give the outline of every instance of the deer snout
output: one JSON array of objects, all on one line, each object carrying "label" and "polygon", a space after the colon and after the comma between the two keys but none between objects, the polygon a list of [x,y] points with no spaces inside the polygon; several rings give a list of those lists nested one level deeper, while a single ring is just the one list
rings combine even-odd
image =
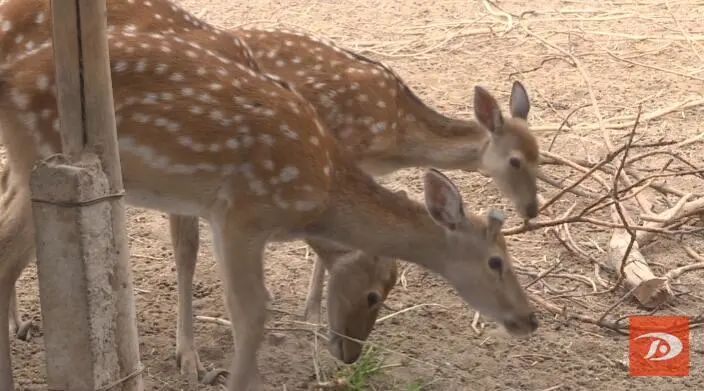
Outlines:
[{"label": "deer snout", "polygon": [[518,336],[527,336],[531,334],[537,330],[539,326],[539,323],[535,312],[532,312],[525,316],[520,316],[512,317],[503,321],[503,325],[508,332],[513,335]]},{"label": "deer snout", "polygon": [[356,342],[347,339],[336,334],[331,334],[328,345],[329,352],[337,359],[347,364],[351,364],[357,361],[362,352],[362,345]]}]

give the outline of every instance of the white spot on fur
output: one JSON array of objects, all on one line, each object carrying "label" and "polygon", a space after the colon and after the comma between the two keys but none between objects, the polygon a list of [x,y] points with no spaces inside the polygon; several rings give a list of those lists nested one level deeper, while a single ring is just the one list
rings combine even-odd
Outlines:
[{"label": "white spot on fur", "polygon": [[140,123],[145,123],[149,122],[150,118],[150,116],[142,113],[134,113],[131,118],[134,121]]},{"label": "white spot on fur", "polygon": [[232,139],[228,139],[225,144],[227,148],[232,149],[238,149],[240,144],[238,140],[234,138],[230,138]]},{"label": "white spot on fur", "polygon": [[291,166],[287,166],[281,170],[279,177],[282,183],[287,183],[292,181],[298,177],[300,172],[299,171],[296,167]]},{"label": "white spot on fur", "polygon": [[140,59],[137,63],[135,67],[136,72],[142,73],[143,72],[146,70],[146,59]]},{"label": "white spot on fur", "polygon": [[286,137],[296,140],[299,138],[298,134],[292,130],[291,129],[287,124],[283,124],[279,126],[281,131]]},{"label": "white spot on fur", "polygon": [[386,123],[382,122],[377,122],[371,126],[371,129],[372,133],[377,134],[382,132],[386,130]]},{"label": "white spot on fur", "polygon": [[16,89],[14,87],[11,91],[11,98],[16,107],[23,110],[27,109],[27,108],[29,104],[29,98],[27,95],[20,92]]},{"label": "white spot on fur", "polygon": [[46,75],[39,75],[36,81],[37,87],[38,87],[40,91],[46,91],[49,87],[49,77]]},{"label": "white spot on fur", "polygon": [[128,67],[128,63],[122,59],[114,64],[113,69],[116,72],[124,72]]}]

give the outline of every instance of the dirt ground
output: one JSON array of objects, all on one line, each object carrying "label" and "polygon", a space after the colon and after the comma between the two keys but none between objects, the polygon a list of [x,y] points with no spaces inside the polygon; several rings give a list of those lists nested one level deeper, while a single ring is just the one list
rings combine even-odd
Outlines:
[{"label": "dirt ground", "polygon": [[[522,80],[532,97],[531,125],[546,128],[559,123],[576,108],[569,125],[557,138],[551,151],[574,158],[598,160],[603,153],[602,132],[583,128],[598,122],[589,92],[591,88],[603,119],[633,115],[641,103],[645,114],[684,101],[704,98],[704,1],[619,0],[611,1],[538,0],[494,2],[503,12],[483,1],[299,0],[266,1],[184,0],[179,3],[211,23],[230,28],[241,25],[284,26],[318,34],[391,65],[425,101],[450,115],[472,117],[472,90],[477,83],[489,88],[506,108],[512,79]],[[704,330],[692,329],[691,376],[683,378],[632,378],[627,369],[628,338],[613,331],[553,315],[541,308],[539,333],[529,339],[506,338],[490,322],[479,336],[470,326],[474,314],[442,280],[416,267],[404,265],[403,277],[387,303],[395,310],[426,304],[379,323],[370,340],[383,361],[382,368],[369,379],[366,389],[383,390],[704,390]],[[166,215],[132,208],[128,217],[144,375],[148,390],[179,390],[185,387],[175,365],[176,281]],[[312,261],[301,242],[270,245],[266,259],[267,283],[275,298],[270,310],[269,336],[261,351],[260,367],[270,390],[303,390],[316,380],[314,362],[319,361],[323,379],[335,378],[343,368],[322,347],[316,352],[314,337],[299,324]],[[521,269],[540,273],[561,259],[557,272],[594,278],[593,264],[569,252],[544,229],[508,237],[510,249]],[[43,389],[44,372],[41,331],[35,267],[24,272],[19,285],[21,309],[35,321],[37,336],[29,342],[15,341],[12,350],[17,383],[21,389]],[[623,296],[625,290],[594,296],[553,298],[556,292],[589,293],[593,287],[576,279],[548,277],[530,289],[570,310],[598,316]],[[638,142],[681,141],[704,132],[704,106],[699,105],[642,122],[638,130]],[[205,224],[195,287],[196,315],[226,317],[208,233]],[[682,249],[683,240],[699,253],[704,251],[701,233],[683,238],[662,238],[642,251],[659,276],[675,267],[694,262]],[[209,367],[226,367],[233,348],[229,328],[197,321],[196,339],[203,362]],[[673,286],[678,296],[657,313],[699,315],[704,308],[704,273],[697,271],[682,275]],[[498,206],[515,215],[487,178],[459,172],[448,173],[460,185],[473,211]],[[571,233],[594,258],[604,260],[610,231],[584,224],[574,226]],[[420,170],[407,170],[382,179],[390,188],[407,190],[414,197],[421,196]],[[610,313],[610,318],[647,312],[628,299]],[[695,165],[702,166],[701,143],[692,143],[679,152]],[[667,181],[684,191],[700,193],[696,179],[685,177]],[[562,166],[544,166],[545,171],[558,178],[573,178],[577,172]],[[543,149],[550,147],[555,131],[536,131]],[[656,157],[644,161],[642,168],[660,169],[666,158]],[[629,128],[612,129],[612,141],[620,146]],[[541,192],[547,199],[558,190],[541,183]],[[575,197],[568,197],[554,207],[564,211]],[[605,270],[600,276],[612,283],[617,278]],[[656,208],[662,209],[664,200],[654,197]],[[533,279],[528,275],[521,275],[523,283]],[[514,216],[506,226],[519,223]]]}]

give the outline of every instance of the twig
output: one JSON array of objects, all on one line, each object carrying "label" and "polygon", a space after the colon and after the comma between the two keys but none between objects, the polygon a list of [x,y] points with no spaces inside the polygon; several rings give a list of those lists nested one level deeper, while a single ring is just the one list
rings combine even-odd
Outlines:
[{"label": "twig", "polygon": [[404,313],[415,310],[419,308],[432,306],[435,307],[439,307],[444,309],[448,308],[440,304],[432,303],[423,303],[421,304],[415,305],[398,311],[394,313],[385,316],[377,319],[376,324],[378,324]]},{"label": "twig", "polygon": [[525,284],[524,289],[527,289],[536,283],[541,280],[546,276],[553,271],[562,263],[562,259],[558,258],[554,265],[542,272],[537,275],[534,280],[530,282],[526,285]]},{"label": "twig", "polygon": [[[619,272],[619,281],[614,285],[617,286],[625,277],[625,268],[630,254],[636,241],[636,232],[631,228],[625,212],[621,206],[619,199],[618,188],[618,184],[620,176],[628,156],[629,148],[633,140],[639,121],[641,113],[641,106],[638,106],[638,113],[634,125],[629,135],[621,161],[613,177],[612,196],[614,209],[618,215],[626,231],[630,235],[630,240],[622,257]],[[600,320],[603,320],[603,315]]]},{"label": "twig", "polygon": [[564,386],[562,383],[555,386],[550,387],[540,390],[541,391],[553,391],[558,390]]},{"label": "twig", "polygon": [[540,211],[547,209],[551,205],[562,197],[566,193],[571,189],[577,186],[583,182],[583,181],[592,176],[593,173],[612,160],[619,154],[623,151],[628,149],[632,140],[632,136],[627,143],[612,152],[608,153],[606,157],[597,164],[590,169],[579,178],[563,189],[541,206]]},{"label": "twig", "polygon": [[685,244],[683,247],[686,253],[692,258],[699,262],[697,263],[683,266],[669,271],[665,276],[668,280],[673,280],[679,278],[683,274],[690,271],[704,269],[704,257],[702,256],[689,246]]},{"label": "twig", "polygon": [[[486,11],[493,16],[500,17],[504,17],[506,20],[506,26],[504,30],[504,34],[509,32],[513,27],[513,19],[512,15],[508,13],[503,10],[490,0],[483,0],[483,4]],[[494,8],[500,12],[494,11],[493,8]]]},{"label": "twig", "polygon": [[471,325],[470,325],[476,334],[477,335],[481,335],[481,331],[478,326],[480,317],[480,313],[477,311],[475,311]]},{"label": "twig", "polygon": [[666,279],[673,280],[679,278],[683,274],[691,271],[704,269],[704,261],[699,263],[693,264],[680,267],[669,271],[665,276]]},{"label": "twig", "polygon": [[[554,187],[559,189],[563,189],[562,184],[557,180],[547,175],[544,171],[540,170],[537,174],[537,178]],[[588,198],[592,198],[595,196],[595,192],[591,191],[589,192],[582,190],[578,189],[576,186],[567,190],[569,192],[582,197]]]},{"label": "twig", "polygon": [[[648,113],[643,114],[641,117],[641,122],[647,122],[675,111],[679,110],[683,110],[694,107],[704,105],[704,98],[691,98],[685,101],[676,103]],[[632,127],[635,121],[629,121],[612,123],[612,120],[606,120],[604,127],[611,129],[619,129]],[[534,131],[554,131],[559,129],[560,124],[545,124],[530,127]],[[575,130],[580,131],[598,130],[601,127],[597,124],[578,124],[571,127]],[[693,137],[694,141],[689,141],[688,144],[704,139],[704,134]]]},{"label": "twig", "polygon": [[609,313],[619,306],[629,298],[630,298],[635,291],[638,287],[639,286],[636,286],[631,289],[617,301],[606,310],[601,316],[598,320],[598,323],[601,324]]},{"label": "twig", "polygon": [[614,331],[620,334],[625,335],[629,334],[624,329],[624,328],[613,322],[605,321],[599,322],[599,320],[587,315],[577,313],[567,312],[567,310],[556,305],[536,295],[531,295],[530,299],[537,303],[551,312],[555,314],[563,316],[568,319],[572,319],[606,328]]},{"label": "twig", "polygon": [[684,249],[687,254],[695,260],[699,262],[704,262],[704,256],[702,256],[689,246],[687,245],[683,245]]},{"label": "twig", "polygon": [[[591,170],[583,166],[572,160],[560,155],[547,151],[541,151],[541,157],[545,157],[549,158],[573,168],[581,172],[585,173],[589,173]],[[608,190],[609,188],[604,179],[600,176],[593,172],[591,175],[593,180],[597,181],[603,188]]]},{"label": "twig", "polygon": [[568,124],[569,119],[573,115],[578,111],[584,108],[589,107],[589,104],[585,104],[580,106],[579,106],[571,111],[563,120],[562,122],[556,131],[549,145],[547,150],[551,152],[552,148],[564,125]]},{"label": "twig", "polygon": [[[503,236],[510,236],[532,231],[543,228],[546,228],[569,223],[585,223],[610,228],[616,228],[625,229],[626,225],[596,219],[579,215],[572,215],[564,218],[560,218],[549,220],[533,222],[529,222],[502,230]],[[704,230],[704,228],[699,228],[692,230],[671,230],[663,228],[654,228],[643,226],[629,225],[629,229],[636,231],[643,231],[657,233],[666,235],[689,234]]]},{"label": "twig", "polygon": [[340,390],[340,391],[348,389],[348,383],[346,379],[342,378],[338,378],[330,381],[322,382],[319,381],[311,385],[310,388],[312,390]]},{"label": "twig", "polygon": [[604,125],[604,121],[592,86],[591,79],[578,58],[567,51],[550,43],[530,30],[526,27],[522,26],[525,32],[541,42],[545,45],[560,52],[570,58],[581,75],[585,83],[591,100],[591,104],[595,113],[598,123],[604,137],[607,142],[607,149],[610,153],[614,148],[610,140],[610,134],[608,130]]},{"label": "twig", "polygon": [[628,63],[634,65],[652,69],[671,74],[691,79],[700,81],[704,81],[704,78],[699,77],[669,69],[647,64],[627,59],[619,56],[609,50],[605,48],[602,48],[608,55],[617,60]]},{"label": "twig", "polygon": [[212,323],[228,327],[231,327],[232,325],[231,321],[221,318],[212,317],[208,316],[195,316],[195,319],[198,320],[205,322]]}]

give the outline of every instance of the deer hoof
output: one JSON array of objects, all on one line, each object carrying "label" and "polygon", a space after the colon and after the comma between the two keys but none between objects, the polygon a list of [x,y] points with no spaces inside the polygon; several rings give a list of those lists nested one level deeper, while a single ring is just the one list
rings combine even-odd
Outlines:
[{"label": "deer hoof", "polygon": [[205,385],[212,385],[225,384],[229,373],[226,369],[215,369],[210,371],[205,374],[201,380],[201,383]]},{"label": "deer hoof", "polygon": [[197,382],[200,376],[205,373],[205,369],[201,363],[198,355],[195,350],[191,350],[176,354],[177,365],[181,374],[182,375],[187,377],[190,382]]},{"label": "deer hoof", "polygon": [[318,306],[312,305],[314,306],[308,306],[308,304],[305,308],[304,313],[304,321],[307,322],[315,324],[320,324],[321,320],[321,314],[320,309]]},{"label": "deer hoof", "polygon": [[30,341],[32,336],[31,334],[32,324],[33,323],[29,320],[25,321],[20,321],[17,326],[15,336],[16,334],[17,339],[24,341]]}]

